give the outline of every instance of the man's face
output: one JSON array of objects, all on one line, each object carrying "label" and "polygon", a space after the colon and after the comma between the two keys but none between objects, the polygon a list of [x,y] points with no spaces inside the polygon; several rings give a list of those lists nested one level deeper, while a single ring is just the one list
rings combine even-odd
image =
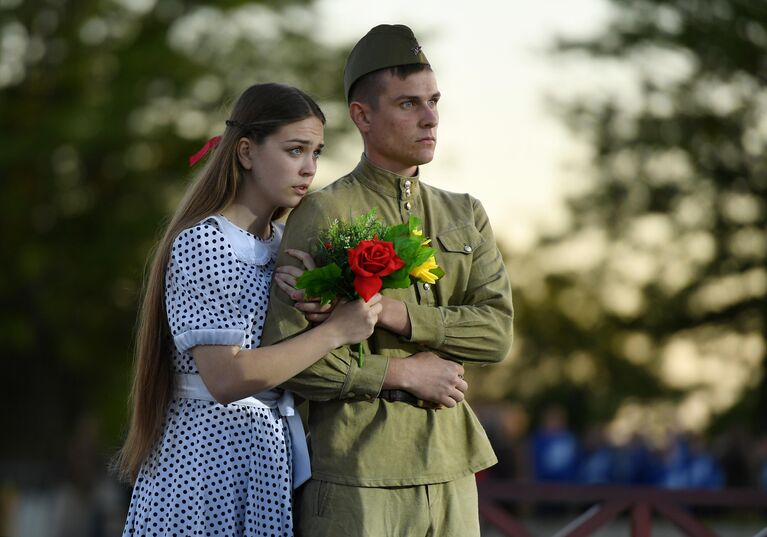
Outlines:
[{"label": "man's face", "polygon": [[369,109],[369,125],[365,134],[367,157],[379,167],[404,175],[413,175],[416,166],[430,162],[433,158],[436,145],[436,135],[438,120],[437,103],[440,97],[434,73],[428,69],[410,75],[404,80],[387,72],[383,74],[382,92],[379,97],[377,109]]}]

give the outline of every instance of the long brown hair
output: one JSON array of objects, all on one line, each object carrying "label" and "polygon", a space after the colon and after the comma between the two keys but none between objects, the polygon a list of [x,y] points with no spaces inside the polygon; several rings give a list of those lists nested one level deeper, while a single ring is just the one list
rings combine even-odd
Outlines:
[{"label": "long brown hair", "polygon": [[[222,138],[203,169],[188,188],[153,252],[145,281],[136,334],[132,389],[129,402],[131,409],[130,424],[125,442],[116,457],[114,466],[120,477],[127,481],[134,481],[142,464],[153,448],[160,434],[166,409],[173,395],[172,340],[165,311],[164,291],[165,275],[173,242],[180,232],[210,215],[219,213],[234,200],[244,172],[236,155],[236,146],[240,138],[246,136],[259,145],[282,126],[314,116],[325,124],[325,117],[314,100],[298,88],[272,83],[254,85],[245,90],[236,102]],[[278,210],[273,218],[278,218],[285,211]]]}]

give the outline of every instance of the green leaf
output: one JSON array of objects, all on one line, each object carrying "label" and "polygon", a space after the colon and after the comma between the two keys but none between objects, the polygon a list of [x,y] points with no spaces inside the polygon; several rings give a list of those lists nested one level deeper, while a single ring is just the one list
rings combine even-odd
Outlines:
[{"label": "green leaf", "polygon": [[295,288],[304,289],[307,296],[320,298],[321,304],[327,304],[337,297],[343,284],[342,271],[335,263],[304,272],[297,280]]},{"label": "green leaf", "polygon": [[425,262],[431,257],[435,255],[435,249],[430,247],[426,247],[422,246],[420,250],[416,254],[414,258],[414,262],[413,267],[417,267]]},{"label": "green leaf", "polygon": [[386,232],[383,236],[383,240],[387,241],[392,242],[398,237],[405,237],[409,235],[408,228],[406,224],[400,224],[389,227]]},{"label": "green leaf", "polygon": [[421,221],[418,217],[414,216],[411,215],[408,221],[408,233],[412,233],[417,229],[421,228]]},{"label": "green leaf", "polygon": [[395,238],[394,244],[395,249],[398,255],[405,263],[405,267],[408,272],[425,261],[431,254],[423,256],[421,252],[422,248],[426,250],[432,250],[422,246],[422,238],[408,235]]},{"label": "green leaf", "polygon": [[409,273],[405,268],[403,268],[383,278],[382,277],[383,288],[408,288],[411,284]]},{"label": "green leaf", "polygon": [[437,267],[430,270],[429,271],[430,273],[435,275],[438,278],[442,278],[445,274],[445,273],[443,269],[439,267]]}]

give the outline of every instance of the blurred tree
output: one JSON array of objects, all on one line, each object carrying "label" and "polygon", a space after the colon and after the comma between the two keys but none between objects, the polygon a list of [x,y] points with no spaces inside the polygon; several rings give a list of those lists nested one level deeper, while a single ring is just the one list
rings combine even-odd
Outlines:
[{"label": "blurred tree", "polygon": [[5,253],[0,280],[0,338],[5,349],[0,371],[3,382],[0,400],[5,409],[0,459],[47,459],[59,453],[68,429],[83,411],[93,409],[106,425],[106,443],[115,447],[124,425],[135,313],[146,258],[164,219],[175,204],[189,174],[186,158],[222,127],[227,107],[251,83],[274,80],[297,85],[317,97],[329,115],[331,136],[342,116],[332,107],[340,105],[343,51],[315,42],[312,0],[195,2],[190,0],[42,0],[38,2],[0,0],[0,127],[4,135],[0,150],[0,219]]},{"label": "blurred tree", "polygon": [[570,229],[543,237],[530,256],[511,256],[519,339],[515,359],[505,372],[506,395],[529,401],[535,407],[552,398],[566,403],[579,421],[612,418],[625,401],[677,403],[702,426],[718,414],[715,426],[749,419],[752,430],[767,431],[767,268],[767,25],[767,3],[753,0],[611,0],[612,20],[596,38],[558,41],[555,56],[589,66],[589,87],[582,95],[570,86],[568,99],[556,94],[555,102],[569,126],[592,146],[591,182],[568,199]]}]

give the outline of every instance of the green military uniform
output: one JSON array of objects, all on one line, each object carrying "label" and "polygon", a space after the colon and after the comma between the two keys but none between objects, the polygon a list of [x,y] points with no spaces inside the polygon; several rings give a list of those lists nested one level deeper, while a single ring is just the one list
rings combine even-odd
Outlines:
[{"label": "green military uniform", "polygon": [[[354,171],[325,188],[307,196],[290,215],[283,237],[278,264],[296,264],[296,260],[284,253],[287,248],[314,250],[319,232],[337,218],[347,220],[376,208],[379,219],[390,225],[406,222],[411,214],[422,219],[424,234],[432,239],[437,262],[446,274],[433,285],[420,283],[405,289],[383,290],[383,294],[405,302],[411,326],[409,339],[378,328],[364,344],[364,366],[358,367],[356,345],[338,348],[283,385],[309,401],[309,429],[312,441],[312,478],[300,501],[298,517],[304,536],[369,535],[379,537],[426,534],[415,528],[423,526],[434,535],[467,537],[478,534],[476,489],[472,475],[497,461],[482,427],[467,402],[450,409],[425,409],[379,397],[389,362],[425,350],[465,363],[483,364],[499,362],[507,355],[512,339],[512,306],[508,277],[485,212],[479,201],[466,194],[450,193],[421,183],[418,177],[403,177],[375,166],[364,156]],[[363,74],[382,68],[410,63],[428,63],[410,30],[403,26],[379,26],[370,31],[351,52],[345,71],[345,90],[348,99],[350,86]],[[309,324],[287,296],[274,284],[261,344],[270,345],[309,329]]]},{"label": "green military uniform", "polygon": [[[406,303],[412,329],[409,340],[378,328],[364,347],[364,367],[358,367],[356,346],[339,348],[284,385],[310,401],[309,428],[312,440],[312,473],[314,479],[363,487],[393,487],[446,482],[470,475],[497,462],[483,429],[466,402],[452,409],[426,410],[401,402],[391,402],[378,398],[389,360],[404,358],[425,349],[467,363],[495,363],[506,357],[511,341],[512,308],[508,277],[486,214],[479,201],[466,194],[450,193],[421,183],[418,177],[403,177],[374,166],[364,157],[354,171],[325,188],[306,197],[290,216],[284,233],[278,265],[296,262],[284,253],[285,248],[313,249],[319,232],[335,218],[348,219],[376,208],[380,219],[389,224],[406,222],[411,214],[422,218],[425,235],[432,238],[438,264],[444,269],[446,275],[433,285],[420,284],[404,289],[383,290],[384,294]],[[262,344],[271,344],[308,329],[308,323],[284,293],[273,285]]]}]

